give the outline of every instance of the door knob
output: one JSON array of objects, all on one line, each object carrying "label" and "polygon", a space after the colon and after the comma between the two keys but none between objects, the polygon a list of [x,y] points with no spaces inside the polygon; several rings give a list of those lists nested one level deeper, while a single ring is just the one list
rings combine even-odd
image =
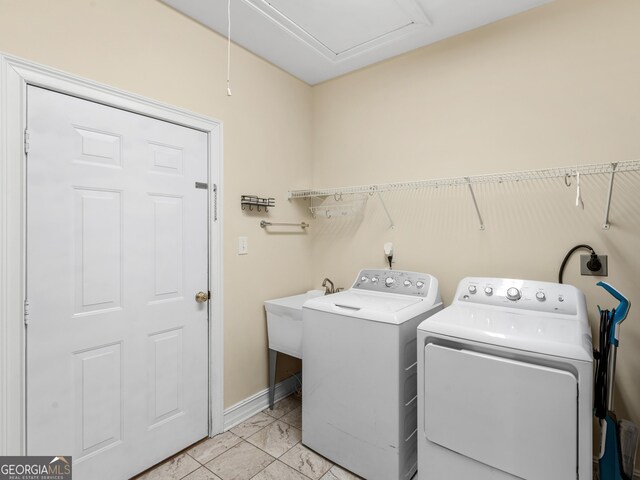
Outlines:
[{"label": "door knob", "polygon": [[200,303],[202,303],[206,302],[209,298],[209,297],[208,293],[201,291],[195,294],[195,300]]}]

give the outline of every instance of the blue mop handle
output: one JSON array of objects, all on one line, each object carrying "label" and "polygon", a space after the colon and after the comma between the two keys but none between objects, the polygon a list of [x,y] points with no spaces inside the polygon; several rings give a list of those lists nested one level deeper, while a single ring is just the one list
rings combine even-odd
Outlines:
[{"label": "blue mop handle", "polygon": [[627,316],[630,306],[629,300],[612,286],[605,282],[600,281],[595,285],[601,286],[615,298],[620,302],[618,306],[615,310],[611,324],[610,339],[610,343],[618,347],[618,340],[619,324],[623,322]]}]

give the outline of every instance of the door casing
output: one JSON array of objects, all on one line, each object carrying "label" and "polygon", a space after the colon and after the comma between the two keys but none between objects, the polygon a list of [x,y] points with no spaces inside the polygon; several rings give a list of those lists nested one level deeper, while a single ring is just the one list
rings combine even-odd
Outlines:
[{"label": "door casing", "polygon": [[223,431],[223,335],[222,192],[223,156],[222,125],[220,121],[107,86],[28,61],[0,53],[0,455],[24,455],[26,451],[26,357],[25,340],[26,254],[26,146],[28,139],[25,133],[27,119],[26,104],[27,85],[37,86],[203,131],[208,134],[209,248],[209,288],[212,299],[209,303],[209,419],[208,429],[210,437]]}]

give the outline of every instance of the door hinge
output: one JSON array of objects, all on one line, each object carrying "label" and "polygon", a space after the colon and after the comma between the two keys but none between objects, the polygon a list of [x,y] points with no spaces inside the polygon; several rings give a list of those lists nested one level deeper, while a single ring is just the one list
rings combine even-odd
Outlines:
[{"label": "door hinge", "polygon": [[25,326],[28,325],[29,321],[29,303],[28,299],[25,299],[24,302],[24,322]]},{"label": "door hinge", "polygon": [[25,128],[24,135],[24,150],[25,154],[28,154],[29,153],[30,141],[30,134],[28,130],[26,129]]}]

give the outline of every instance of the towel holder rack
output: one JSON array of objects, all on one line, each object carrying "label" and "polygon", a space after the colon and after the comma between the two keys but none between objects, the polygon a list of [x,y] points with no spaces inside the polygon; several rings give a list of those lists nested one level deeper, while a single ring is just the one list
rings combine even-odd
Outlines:
[{"label": "towel holder rack", "polygon": [[302,228],[304,230],[310,226],[309,224],[305,222],[295,223],[271,222],[263,220],[260,223],[260,227],[264,229],[264,228],[272,226],[289,226]]},{"label": "towel holder rack", "polygon": [[275,198],[272,197],[264,198],[251,195],[241,195],[241,206],[242,210],[245,210],[245,207],[248,206],[249,210],[253,212],[253,206],[257,206],[257,211],[260,212],[262,207],[264,207],[264,211],[268,213],[268,208],[275,207]]}]

